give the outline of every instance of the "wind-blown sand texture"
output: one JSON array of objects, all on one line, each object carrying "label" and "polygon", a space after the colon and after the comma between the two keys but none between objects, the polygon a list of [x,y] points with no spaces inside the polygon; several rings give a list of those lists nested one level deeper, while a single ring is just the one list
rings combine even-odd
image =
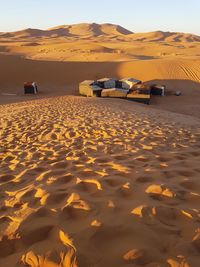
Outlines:
[{"label": "wind-blown sand texture", "polygon": [[180,115],[175,118],[173,113],[157,114],[156,110],[147,108],[121,100],[99,100],[74,97],[62,97],[21,103],[1,107],[1,166],[0,187],[1,213],[0,224],[1,230],[0,253],[0,266],[77,266],[113,266],[165,266],[193,266],[198,266],[200,249],[199,241],[200,217],[199,211],[200,195],[199,173],[200,147],[200,132],[195,129],[199,123],[198,119],[186,118]]},{"label": "wind-blown sand texture", "polygon": [[[164,267],[199,267],[200,257],[200,185],[199,177],[200,169],[200,84],[199,37],[190,34],[168,33],[159,32],[142,34],[135,34],[119,26],[107,24],[83,24],[57,27],[46,31],[30,29],[18,32],[0,34],[0,168],[0,266],[19,267],[123,267],[127,266]],[[150,106],[142,105],[124,100],[78,97],[78,83],[86,79],[95,79],[107,76],[119,78],[132,76],[147,82],[158,82],[166,85],[169,91],[181,90],[183,95],[179,97],[171,95],[164,97],[154,97]],[[23,96],[23,82],[33,80],[39,83],[39,96]]]}]

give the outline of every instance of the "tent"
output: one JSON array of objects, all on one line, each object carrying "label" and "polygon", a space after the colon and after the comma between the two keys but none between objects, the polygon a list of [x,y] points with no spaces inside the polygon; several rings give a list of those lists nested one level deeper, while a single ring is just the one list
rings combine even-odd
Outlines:
[{"label": "tent", "polygon": [[150,94],[151,92],[151,87],[149,85],[143,84],[138,84],[134,85],[133,89],[130,91],[137,92],[140,94]]},{"label": "tent", "polygon": [[97,85],[96,84],[94,81],[90,80],[86,80],[79,84],[79,93],[84,96],[91,97],[96,96],[100,97],[101,95],[102,88]]},{"label": "tent", "polygon": [[116,84],[116,80],[111,78],[104,78],[97,80],[96,83],[98,86],[104,89],[106,89],[115,88]]},{"label": "tent", "polygon": [[38,88],[36,83],[34,82],[25,82],[24,85],[24,94],[37,94],[38,92]]},{"label": "tent", "polygon": [[133,78],[125,78],[123,79],[122,79],[118,82],[121,82],[121,88],[126,89],[132,89],[134,86],[142,83],[141,81]]},{"label": "tent", "polygon": [[160,85],[155,84],[151,85],[151,93],[152,95],[156,95],[165,96],[165,92],[166,88],[164,85]]}]

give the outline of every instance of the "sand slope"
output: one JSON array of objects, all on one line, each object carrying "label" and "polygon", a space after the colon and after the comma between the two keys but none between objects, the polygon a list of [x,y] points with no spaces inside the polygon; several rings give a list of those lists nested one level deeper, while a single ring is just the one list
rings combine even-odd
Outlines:
[{"label": "sand slope", "polygon": [[199,205],[200,197],[199,182],[200,132],[196,130],[200,121],[179,115],[175,119],[173,113],[162,113],[158,118],[155,110],[121,100],[90,99],[74,97],[61,97],[47,100],[40,100],[9,105],[1,107],[1,139],[0,212],[0,266],[33,266],[82,266],[106,266],[184,266],[199,267]]}]

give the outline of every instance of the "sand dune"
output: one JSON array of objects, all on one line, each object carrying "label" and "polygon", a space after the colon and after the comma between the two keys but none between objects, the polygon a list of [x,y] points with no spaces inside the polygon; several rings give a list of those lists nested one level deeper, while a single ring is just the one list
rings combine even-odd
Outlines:
[{"label": "sand dune", "polygon": [[29,37],[33,38],[42,37],[50,37],[75,36],[73,37],[80,36],[95,37],[101,35],[125,35],[132,34],[132,32],[118,25],[110,24],[98,24],[94,23],[90,24],[86,23],[81,23],[83,24],[66,25],[54,27],[47,30],[32,29],[30,28],[19,31],[7,33],[0,33],[0,37],[19,38],[24,38]]},{"label": "sand dune", "polygon": [[20,31],[4,33],[0,33],[0,52],[6,54],[18,55],[35,60],[73,61],[82,61],[86,62],[95,61],[122,61],[145,60],[162,58],[196,58],[200,56],[199,50],[200,46],[200,37],[195,35],[185,33],[167,32],[158,31],[147,33],[133,33],[118,25],[110,24],[93,24],[81,23],[83,24],[65,25],[59,26],[45,30],[33,29],[25,29]]},{"label": "sand dune", "polygon": [[170,32],[157,31],[146,33],[134,33],[124,28],[119,25],[112,24],[106,23],[108,24],[85,23],[81,23],[83,24],[64,25],[53,27],[46,30],[32,29],[30,28],[19,31],[6,33],[0,33],[0,38],[7,38],[5,37],[14,38],[24,38],[53,37],[57,37],[55,38],[62,37],[85,37],[89,38],[90,37],[107,36],[111,37],[112,36],[123,36],[137,41],[141,41],[154,42],[152,41],[160,42],[158,41],[167,42],[200,42],[200,36],[188,33]]},{"label": "sand dune", "polygon": [[[128,102],[124,105],[124,100],[99,100],[74,97],[62,97],[46,100],[41,100],[1,106],[1,155],[0,196],[1,206],[0,229],[1,233],[0,246],[0,266],[55,266],[88,266],[125,266],[129,265],[140,266],[199,266],[199,204],[200,196],[198,176],[199,172],[198,163],[200,159],[199,146],[200,132],[195,130],[199,124],[198,120],[181,116],[174,117],[173,113],[164,113],[157,116],[157,111]],[[123,105],[123,110],[119,110]]]},{"label": "sand dune", "polygon": [[160,42],[158,41],[167,42],[200,42],[200,36],[195,35],[191,34],[183,33],[172,32],[154,31],[156,32],[144,33],[138,33],[130,35],[133,39],[138,41],[155,42]]}]

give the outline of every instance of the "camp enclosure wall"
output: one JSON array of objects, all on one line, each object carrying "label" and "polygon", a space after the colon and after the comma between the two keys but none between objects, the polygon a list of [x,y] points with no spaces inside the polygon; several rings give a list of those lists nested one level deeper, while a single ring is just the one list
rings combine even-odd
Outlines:
[{"label": "camp enclosure wall", "polygon": [[150,105],[148,104],[150,104],[151,96],[150,94],[140,94],[136,93],[138,94],[129,94],[127,95],[127,99],[132,101],[142,103]]},{"label": "camp enclosure wall", "polygon": [[126,98],[127,94],[128,94],[129,90],[127,90],[116,88],[112,88],[110,89],[103,89],[101,93],[101,96],[103,97],[107,97],[122,98]]}]

